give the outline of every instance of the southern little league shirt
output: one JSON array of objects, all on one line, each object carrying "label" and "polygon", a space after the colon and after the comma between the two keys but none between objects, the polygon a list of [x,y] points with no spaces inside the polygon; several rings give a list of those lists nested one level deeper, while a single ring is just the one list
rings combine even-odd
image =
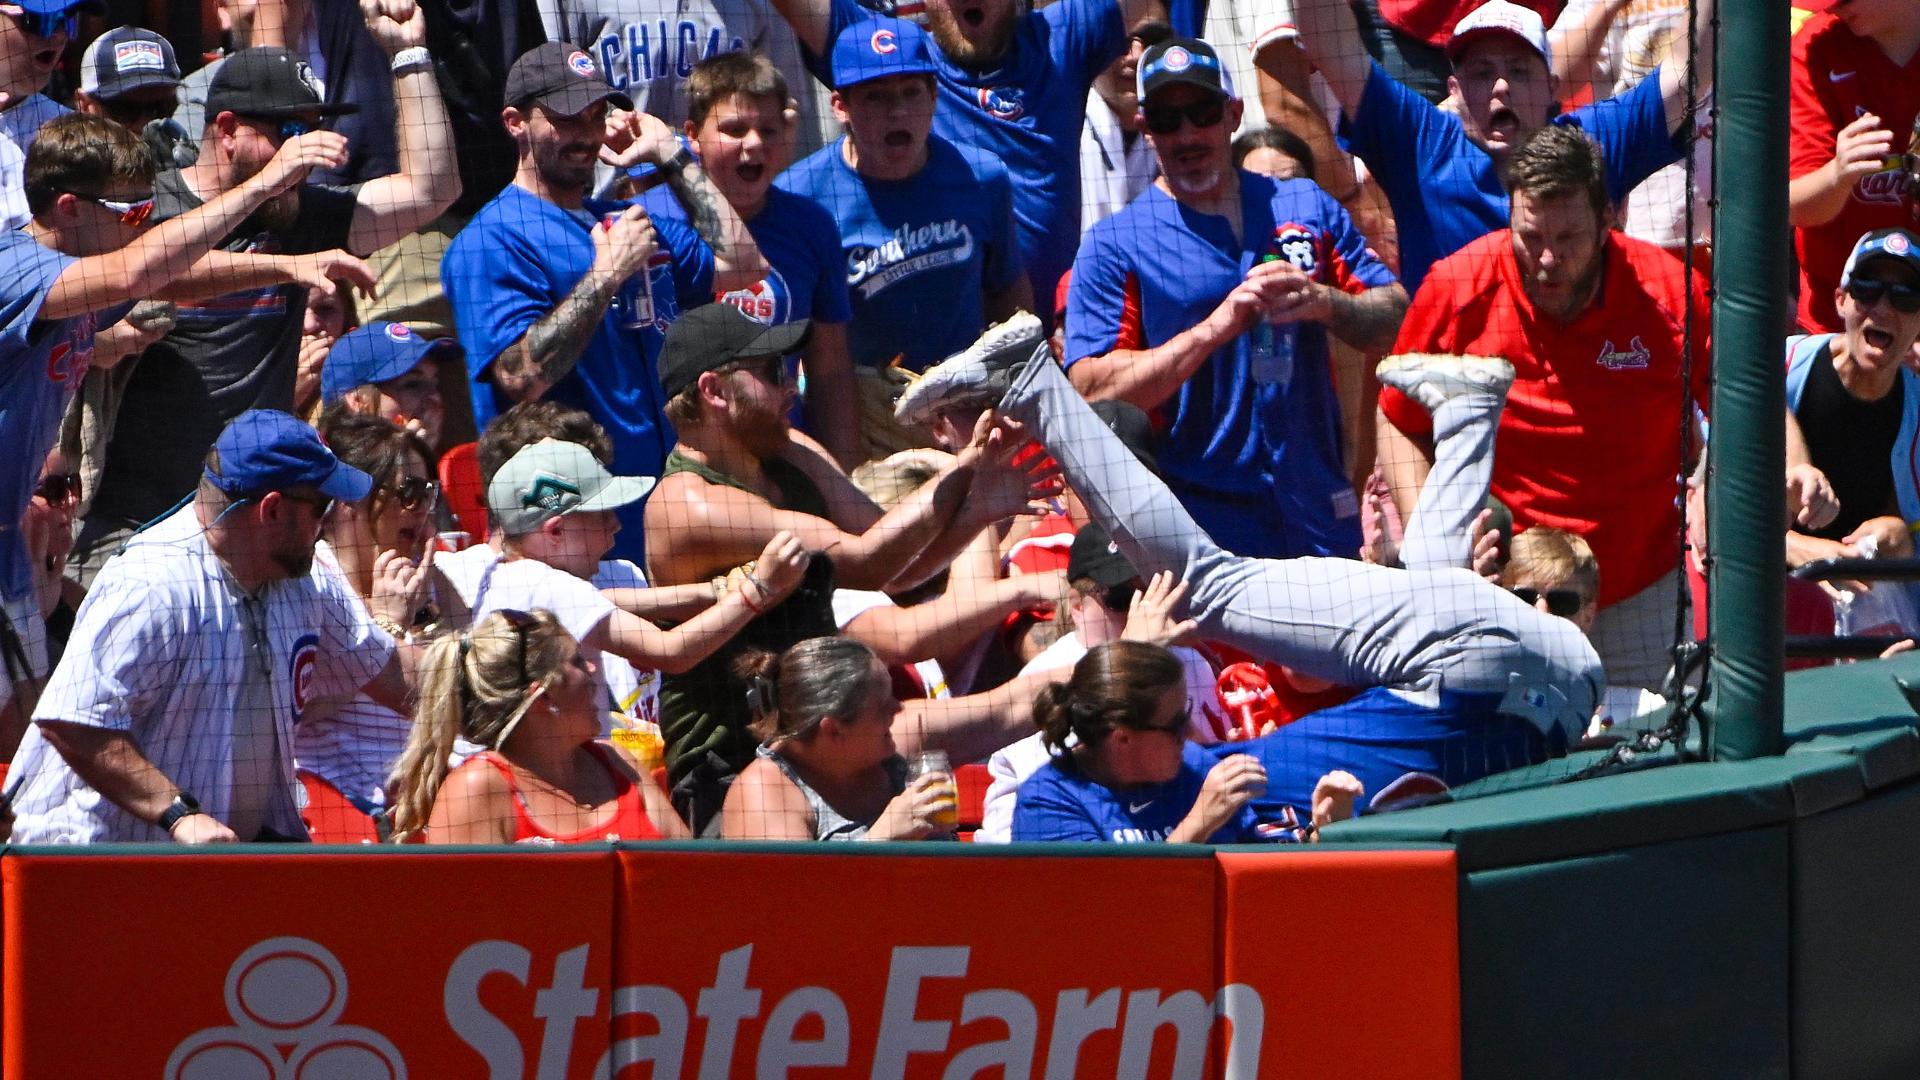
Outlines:
[{"label": "southern little league shirt", "polygon": [[1920,209],[1902,152],[1920,152],[1909,139],[1920,107],[1920,56],[1911,57],[1904,67],[1894,63],[1874,40],[1859,37],[1831,13],[1813,18],[1792,41],[1790,74],[1789,175],[1796,179],[1825,166],[1834,157],[1837,132],[1865,113],[1873,113],[1893,136],[1893,154],[1879,170],[1856,181],[1839,215],[1824,225],[1799,227],[1795,232],[1796,253],[1801,267],[1798,321],[1808,331],[1844,329],[1833,300],[1845,263],[1859,237],[1877,228],[1920,228]]},{"label": "southern little league shirt", "polygon": [[[978,73],[957,65],[937,47],[933,51],[938,89],[933,132],[958,146],[973,147],[1002,163],[1013,179],[1021,259],[1031,277],[1035,297],[1051,297],[1056,282],[1072,263],[1079,240],[1080,142],[1088,93],[1094,77],[1126,49],[1125,29],[1116,0],[1060,0],[1019,16],[1002,64]],[[874,14],[855,0],[832,0],[828,41],[847,26]],[[806,52],[805,59],[816,76],[831,87],[828,59]]]},{"label": "southern little league shirt", "polygon": [[[1411,293],[1418,289],[1432,264],[1488,233],[1509,226],[1509,199],[1491,156],[1468,138],[1460,120],[1391,78],[1374,63],[1356,116],[1343,118],[1341,135],[1383,185],[1400,231],[1400,276]],[[1552,122],[1580,127],[1602,147],[1609,195],[1617,204],[1653,172],[1679,159],[1679,150],[1668,128],[1657,69],[1629,92],[1556,116]]]},{"label": "southern little league shirt", "polygon": [[[1516,529],[1542,525],[1573,531],[1590,542],[1600,569],[1599,603],[1602,608],[1634,595],[1677,567],[1682,521],[1676,500],[1689,395],[1682,384],[1684,330],[1690,301],[1694,307],[1691,400],[1705,410],[1709,404],[1709,310],[1702,282],[1673,255],[1650,244],[1609,232],[1600,291],[1588,308],[1567,324],[1535,312],[1523,290],[1509,230],[1484,237],[1435,266],[1407,313],[1394,351],[1502,356],[1517,370],[1500,420],[1490,492],[1512,508]],[[1379,405],[1390,423],[1411,435],[1430,435],[1431,418],[1424,408],[1392,388],[1383,388]]]},{"label": "southern little league shirt", "polygon": [[77,260],[52,250],[18,230],[0,234],[0,595],[12,600],[28,595],[33,587],[33,570],[21,526],[45,458],[56,441],[62,417],[91,364],[94,329],[119,321],[131,304],[61,320],[40,320],[38,314],[57,278]]},{"label": "southern little league shirt", "polygon": [[[1138,843],[1164,842],[1195,805],[1208,772],[1216,763],[1215,756],[1189,741],[1182,750],[1179,772],[1167,783],[1117,791],[1089,779],[1074,766],[1072,757],[1057,757],[1021,784],[1012,820],[1011,835],[1013,842],[1058,841]],[[1208,844],[1261,841],[1252,810],[1244,808],[1207,839]]]},{"label": "southern little league shirt", "polygon": [[[535,324],[551,314],[590,269],[595,254],[591,230],[630,204],[589,199],[582,210],[568,211],[515,185],[509,185],[458,234],[442,262],[441,279],[455,312],[458,335],[467,351],[476,423],[481,427],[514,403],[493,386],[491,364]],[[634,274],[611,302],[575,366],[545,397],[583,410],[606,429],[615,449],[610,471],[615,475],[658,476],[675,437],[664,415],[657,361],[665,330],[682,311],[712,301],[714,264],[711,250],[684,221],[661,217],[654,222],[660,245],[644,275]],[[622,525],[612,555],[637,561],[644,559],[643,502],[617,510]]]},{"label": "southern little league shirt", "polygon": [[969,346],[985,325],[984,290],[1010,288],[1023,272],[1014,232],[1013,190],[1006,168],[983,154],[931,136],[927,164],[911,178],[894,181],[863,177],[845,162],[841,138],[795,165],[776,181],[778,188],[805,197],[826,210],[836,222],[851,306],[848,349],[855,364],[885,366],[904,353],[907,368],[919,371]]},{"label": "southern little league shirt", "polygon": [[[1292,362],[1255,378],[1248,333],[1210,356],[1173,397],[1154,410],[1156,427],[1164,432],[1156,461],[1177,495],[1220,545],[1241,554],[1271,557],[1352,556],[1360,546],[1358,502],[1346,473],[1342,432],[1325,327],[1317,323],[1272,327],[1276,351]],[[1114,351],[1153,348],[1203,321],[1265,256],[1283,257],[1316,280],[1354,294],[1395,282],[1343,210],[1310,180],[1274,180],[1241,171],[1242,239],[1236,238],[1225,217],[1188,211],[1157,185],[1090,231],[1075,265],[1068,298],[1066,365]]]}]

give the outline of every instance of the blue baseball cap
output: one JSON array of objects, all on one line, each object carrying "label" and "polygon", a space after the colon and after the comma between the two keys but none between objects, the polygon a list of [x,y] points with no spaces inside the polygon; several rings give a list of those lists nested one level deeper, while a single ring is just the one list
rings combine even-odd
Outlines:
[{"label": "blue baseball cap", "polygon": [[1916,274],[1920,276],[1920,239],[1903,229],[1890,228],[1870,231],[1859,238],[1843,268],[1841,282],[1843,287],[1851,284],[1857,272],[1873,261],[1888,261],[1900,263]]},{"label": "blue baseball cap", "polygon": [[933,75],[939,70],[933,56],[931,40],[923,29],[913,22],[893,17],[878,17],[852,23],[835,38],[832,53],[833,90],[844,90],[860,83],[897,75]]},{"label": "blue baseball cap", "polygon": [[241,499],[298,487],[312,487],[337,501],[356,502],[366,497],[374,484],[369,474],[339,461],[310,426],[290,414],[274,410],[250,410],[237,416],[222,432],[213,446],[218,455],[219,473],[205,467],[202,474],[223,494]]},{"label": "blue baseball cap", "polygon": [[458,358],[464,354],[461,346],[452,338],[424,339],[402,323],[372,322],[343,335],[328,352],[322,370],[322,394],[324,403],[331,404],[355,388],[372,383],[380,383],[403,375],[428,358]]}]

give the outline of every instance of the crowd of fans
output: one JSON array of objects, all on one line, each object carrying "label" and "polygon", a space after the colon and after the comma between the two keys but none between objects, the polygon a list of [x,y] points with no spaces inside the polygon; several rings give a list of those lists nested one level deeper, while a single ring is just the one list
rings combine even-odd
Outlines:
[{"label": "crowd of fans", "polygon": [[[13,841],[564,843],[608,839],[1288,841],[1665,721],[1679,603],[1701,608],[1708,405],[1713,0],[780,0],[420,3],[416,0],[219,0],[217,26],[101,0],[0,1],[0,762]],[[1781,314],[1788,562],[1912,555],[1920,514],[1920,13],[1906,0],[1795,0],[1790,143],[1798,308]],[[1920,610],[1903,585],[1847,581],[1790,592],[1793,627],[1915,632]]]}]

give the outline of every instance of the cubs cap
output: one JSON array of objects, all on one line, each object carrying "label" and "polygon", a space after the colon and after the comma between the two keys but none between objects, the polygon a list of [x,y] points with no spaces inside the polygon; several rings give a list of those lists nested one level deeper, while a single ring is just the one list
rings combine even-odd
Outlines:
[{"label": "cubs cap", "polygon": [[1216,51],[1207,43],[1199,39],[1175,36],[1148,48],[1142,55],[1137,68],[1137,96],[1143,102],[1152,94],[1166,87],[1177,84],[1192,85],[1224,98],[1231,98],[1235,96]]},{"label": "cubs cap", "polygon": [[1089,579],[1102,588],[1110,588],[1132,582],[1141,577],[1104,529],[1096,523],[1090,522],[1078,529],[1069,550],[1067,577],[1069,582]]},{"label": "cubs cap", "polygon": [[221,432],[213,446],[218,458],[218,472],[210,466],[203,468],[203,476],[224,494],[239,499],[300,487],[311,487],[336,500],[354,503],[366,497],[374,483],[368,474],[338,460],[312,427],[288,413],[272,410],[249,410],[240,414]]},{"label": "cubs cap", "polygon": [[833,43],[831,62],[834,90],[844,90],[860,83],[897,75],[932,75],[938,71],[930,38],[920,26],[907,20],[891,17],[877,17],[856,22],[843,29]]},{"label": "cubs cap", "polygon": [[1881,229],[1866,233],[1857,242],[1844,267],[1840,282],[1844,287],[1853,283],[1855,272],[1874,260],[1888,260],[1900,263],[1920,277],[1920,239],[1902,229]]},{"label": "cubs cap", "polygon": [[1475,41],[1499,35],[1515,38],[1534,50],[1551,65],[1551,54],[1545,22],[1537,11],[1508,0],[1489,0],[1459,20],[1445,47],[1445,53],[1451,62],[1458,63],[1461,53]]},{"label": "cubs cap", "polygon": [[108,31],[94,40],[82,54],[80,90],[95,99],[110,100],[129,91],[149,86],[177,87],[182,76],[172,46],[162,35],[140,27],[123,26]]},{"label": "cubs cap", "polygon": [[453,359],[464,356],[463,348],[451,336],[434,339],[421,337],[402,323],[372,322],[343,335],[328,352],[322,370],[322,394],[324,403],[331,404],[358,387],[399,377],[430,357]]},{"label": "cubs cap", "polygon": [[508,71],[504,95],[505,104],[521,108],[531,101],[561,116],[573,117],[600,101],[610,101],[623,109],[632,110],[633,102],[627,95],[611,86],[592,57],[575,46],[562,42],[547,42],[521,55]]},{"label": "cubs cap", "polygon": [[226,111],[244,117],[289,118],[310,114],[333,116],[358,112],[358,104],[324,102],[320,85],[309,64],[282,47],[254,47],[235,52],[221,63],[209,86],[204,113],[210,119]]},{"label": "cubs cap", "polygon": [[665,335],[658,366],[665,400],[671,400],[703,374],[737,360],[788,355],[800,347],[811,331],[810,319],[767,327],[730,304],[714,303],[690,310],[670,325]]},{"label": "cubs cap", "polygon": [[510,537],[536,531],[544,522],[573,513],[618,509],[643,499],[657,482],[651,477],[613,477],[582,445],[549,438],[522,448],[497,471],[487,490],[487,504],[493,525]]}]

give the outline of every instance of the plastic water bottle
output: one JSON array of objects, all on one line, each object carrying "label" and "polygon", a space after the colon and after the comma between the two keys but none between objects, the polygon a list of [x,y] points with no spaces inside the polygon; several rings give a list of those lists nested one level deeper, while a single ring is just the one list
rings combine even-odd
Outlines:
[{"label": "plastic water bottle", "polygon": [[[1294,334],[1280,332],[1263,316],[1249,332],[1249,351],[1251,374],[1257,384],[1285,386],[1290,382],[1294,366]],[[1278,261],[1283,257],[1277,252],[1268,252],[1259,260],[1262,264]]]}]

